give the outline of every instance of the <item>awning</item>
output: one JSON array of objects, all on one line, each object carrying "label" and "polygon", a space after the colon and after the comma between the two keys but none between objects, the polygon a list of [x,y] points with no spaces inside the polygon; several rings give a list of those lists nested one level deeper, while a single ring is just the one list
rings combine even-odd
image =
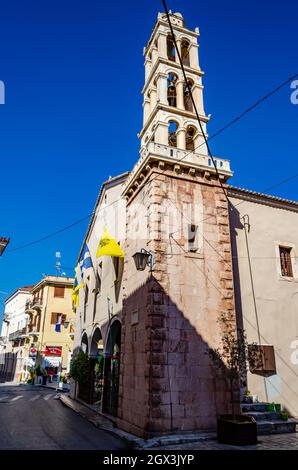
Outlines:
[{"label": "awning", "polygon": [[43,368],[48,367],[59,367],[59,366],[61,362],[61,357],[55,356],[49,357],[51,356],[47,356],[42,359],[42,363],[41,365]]}]

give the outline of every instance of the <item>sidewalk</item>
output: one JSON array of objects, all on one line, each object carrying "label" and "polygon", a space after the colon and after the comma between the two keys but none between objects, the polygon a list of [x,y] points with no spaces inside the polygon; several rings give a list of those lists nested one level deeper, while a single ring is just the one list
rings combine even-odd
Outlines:
[{"label": "sidewalk", "polygon": [[184,445],[192,445],[211,440],[215,440],[216,436],[215,433],[190,433],[161,436],[145,440],[128,433],[117,428],[115,423],[94,410],[89,406],[82,403],[76,400],[71,399],[67,393],[59,396],[61,402],[66,406],[67,406],[97,427],[111,433],[112,434],[125,441],[127,445],[131,448],[142,450],[167,446],[179,446],[180,449]]},{"label": "sidewalk", "polygon": [[244,450],[298,450],[298,433],[278,434],[259,436],[257,445],[248,446],[237,446],[221,444],[216,440],[216,434],[199,432],[195,433],[174,434],[156,437],[151,439],[145,440],[128,433],[117,428],[116,423],[97,412],[90,406],[76,400],[71,399],[67,394],[60,394],[59,398],[64,405],[69,407],[77,413],[97,427],[111,433],[126,442],[129,447],[138,450],[145,450],[149,449],[160,450],[179,450],[183,451],[200,450],[235,450],[239,451]]}]

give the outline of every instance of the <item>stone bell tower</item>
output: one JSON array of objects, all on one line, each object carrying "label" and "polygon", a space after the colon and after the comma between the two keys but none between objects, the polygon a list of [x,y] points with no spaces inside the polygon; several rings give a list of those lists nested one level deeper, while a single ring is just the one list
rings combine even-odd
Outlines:
[{"label": "stone bell tower", "polygon": [[[151,141],[160,144],[178,148],[182,150],[192,150],[199,147],[199,153],[206,156],[206,150],[202,133],[198,129],[198,125],[188,90],[184,80],[167,19],[165,14],[159,14],[157,23],[147,45],[144,49],[145,63],[145,84],[142,92],[144,97],[143,106],[143,127],[140,133],[141,145],[145,145]],[[194,32],[185,28],[185,24],[181,14],[177,13],[170,16],[180,54],[182,58],[186,73],[201,120],[205,134],[206,132],[206,124],[209,120],[204,111],[202,78],[204,74],[200,68],[198,58],[198,41],[199,31],[197,27]]]},{"label": "stone bell tower", "polygon": [[[141,142],[140,157],[129,175],[123,194],[126,200],[126,236],[123,281],[124,302],[121,314],[122,324],[121,359],[118,417],[118,426],[144,437],[170,432],[215,429],[217,414],[228,412],[228,396],[224,383],[216,381],[207,351],[211,347],[220,347],[222,328],[218,321],[223,313],[233,325],[235,317],[230,238],[227,201],[221,185],[232,175],[228,159],[214,157],[218,175],[208,155],[204,139],[185,85],[166,16],[160,12],[148,43],[144,49],[145,71],[143,126],[139,136]],[[204,111],[202,78],[204,74],[198,62],[198,28],[193,31],[188,29],[180,12],[169,15],[205,135],[208,119]],[[137,271],[132,256],[143,249],[154,253],[154,270]]]}]

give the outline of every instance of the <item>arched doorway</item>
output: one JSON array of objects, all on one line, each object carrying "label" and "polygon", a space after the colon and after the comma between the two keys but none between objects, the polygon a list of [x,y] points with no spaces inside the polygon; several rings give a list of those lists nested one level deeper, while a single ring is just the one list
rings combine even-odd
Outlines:
[{"label": "arched doorway", "polygon": [[88,338],[86,332],[84,332],[81,339],[81,350],[86,354],[88,354]]},{"label": "arched doorway", "polygon": [[109,328],[105,353],[104,370],[104,382],[103,405],[103,411],[113,416],[117,416],[118,403],[119,387],[120,358],[121,344],[121,324],[119,320],[115,320]]},{"label": "arched doorway", "polygon": [[102,335],[99,327],[96,327],[94,331],[91,339],[90,354],[90,362],[91,384],[91,403],[92,403],[102,408],[103,387],[104,379],[104,365],[103,342]]}]

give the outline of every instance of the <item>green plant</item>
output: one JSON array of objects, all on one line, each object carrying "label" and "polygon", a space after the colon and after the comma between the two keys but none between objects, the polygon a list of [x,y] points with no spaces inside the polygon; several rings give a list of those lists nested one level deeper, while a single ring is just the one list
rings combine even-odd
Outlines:
[{"label": "green plant", "polygon": [[37,365],[35,371],[37,377],[38,375],[38,377],[43,375],[42,369],[40,365]]},{"label": "green plant", "polygon": [[249,344],[244,330],[239,328],[235,331],[234,323],[229,320],[223,313],[218,321],[223,332],[221,340],[221,348],[209,349],[209,354],[215,366],[215,370],[219,372],[221,376],[228,380],[230,396],[230,402],[232,406],[232,412],[234,417],[234,403],[239,402],[233,398],[235,390],[239,393],[239,387],[246,386],[247,364],[253,365],[256,369],[262,360],[257,343]]},{"label": "green plant", "polygon": [[84,352],[80,351],[77,355],[73,357],[71,361],[70,368],[69,377],[73,378],[75,380],[80,384],[85,384],[88,378],[88,373],[89,361],[88,356]]},{"label": "green plant", "polygon": [[280,417],[283,421],[287,421],[289,418],[289,416],[287,412],[285,411],[283,411],[280,413]]}]

